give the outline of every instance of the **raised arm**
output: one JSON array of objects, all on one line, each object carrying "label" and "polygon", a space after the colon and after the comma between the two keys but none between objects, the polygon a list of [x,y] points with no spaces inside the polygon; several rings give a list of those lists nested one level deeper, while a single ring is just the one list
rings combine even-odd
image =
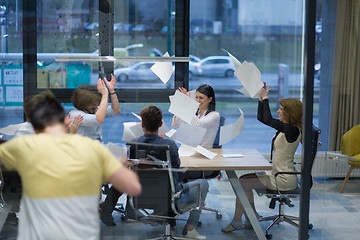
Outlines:
[{"label": "raised arm", "polygon": [[95,114],[96,118],[97,121],[102,124],[104,121],[106,116],[108,100],[108,91],[104,83],[100,77],[98,80],[97,88],[98,90],[102,95],[101,100],[98,108]]},{"label": "raised arm", "polygon": [[115,93],[116,80],[113,74],[111,74],[111,81],[107,81],[105,77],[105,80],[106,84],[109,90],[109,92],[111,100],[111,104],[112,110],[115,114],[119,114],[121,110],[120,107],[118,98],[116,92]]}]

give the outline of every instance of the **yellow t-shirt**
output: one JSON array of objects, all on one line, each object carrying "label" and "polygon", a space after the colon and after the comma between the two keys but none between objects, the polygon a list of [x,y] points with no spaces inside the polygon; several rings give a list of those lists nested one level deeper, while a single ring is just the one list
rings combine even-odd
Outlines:
[{"label": "yellow t-shirt", "polygon": [[0,159],[8,170],[17,170],[22,180],[23,195],[21,202],[18,239],[99,239],[98,196],[103,182],[107,180],[122,164],[113,156],[109,150],[98,141],[78,135],[67,135],[57,138],[44,133],[32,136],[20,137],[0,145]]}]

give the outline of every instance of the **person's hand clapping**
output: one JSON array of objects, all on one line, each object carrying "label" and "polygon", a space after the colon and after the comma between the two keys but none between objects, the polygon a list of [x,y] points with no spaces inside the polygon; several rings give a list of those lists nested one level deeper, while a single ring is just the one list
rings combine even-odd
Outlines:
[{"label": "person's hand clapping", "polygon": [[[109,94],[108,93],[108,91],[105,85],[105,84],[101,78],[99,78],[98,81],[97,86],[97,90],[103,95]],[[105,80],[107,81],[106,78]]]}]

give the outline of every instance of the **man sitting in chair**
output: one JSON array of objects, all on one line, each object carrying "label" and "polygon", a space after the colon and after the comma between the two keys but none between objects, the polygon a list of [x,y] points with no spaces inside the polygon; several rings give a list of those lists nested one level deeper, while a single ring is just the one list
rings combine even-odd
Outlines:
[{"label": "man sitting in chair", "polygon": [[[165,144],[169,146],[170,150],[171,166],[174,168],[180,168],[180,159],[178,153],[178,149],[174,141],[170,139],[164,139],[158,135],[158,131],[162,124],[162,111],[157,107],[153,105],[149,105],[140,110],[140,115],[142,120],[141,122],[144,133],[144,135],[136,139],[132,140],[132,142],[136,142],[154,144]],[[198,221],[200,216],[201,210],[191,210],[188,220],[183,230],[183,235],[188,238],[195,239],[206,239],[206,237],[201,235],[195,230],[195,226]],[[209,186],[207,180],[202,179],[198,179],[193,181],[189,181],[188,183],[181,185],[178,179],[178,174],[174,170],[173,175],[174,179],[175,191],[177,191],[195,184],[200,184],[201,198],[201,203],[203,206],[208,190]],[[197,202],[197,197],[199,194],[196,188],[191,188],[185,193],[181,194],[181,197],[177,200],[177,204],[179,208],[184,208],[188,205]],[[113,195],[121,196],[115,190]],[[174,226],[172,226],[170,230],[174,231]],[[117,199],[113,199],[113,202],[117,201]],[[106,199],[104,203],[107,203]]]}]

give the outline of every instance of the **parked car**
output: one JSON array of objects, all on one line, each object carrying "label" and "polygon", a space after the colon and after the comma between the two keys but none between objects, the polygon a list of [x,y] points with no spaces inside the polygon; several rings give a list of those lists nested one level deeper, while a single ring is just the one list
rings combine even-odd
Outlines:
[{"label": "parked car", "polygon": [[195,65],[194,72],[195,70],[195,75],[204,76],[233,77],[236,69],[230,57],[226,56],[210,56],[201,60],[197,63]]},{"label": "parked car", "polygon": [[114,70],[114,76],[117,80],[119,82],[124,82],[130,80],[154,80],[158,79],[158,78],[154,72],[150,69],[153,64],[155,63],[147,62],[140,62],[128,67],[118,68]]},{"label": "parked car", "polygon": [[195,74],[196,76],[198,71],[196,68],[199,67],[198,64],[199,63],[201,59],[193,55],[189,55],[190,60],[189,63],[189,78],[191,80]]}]

